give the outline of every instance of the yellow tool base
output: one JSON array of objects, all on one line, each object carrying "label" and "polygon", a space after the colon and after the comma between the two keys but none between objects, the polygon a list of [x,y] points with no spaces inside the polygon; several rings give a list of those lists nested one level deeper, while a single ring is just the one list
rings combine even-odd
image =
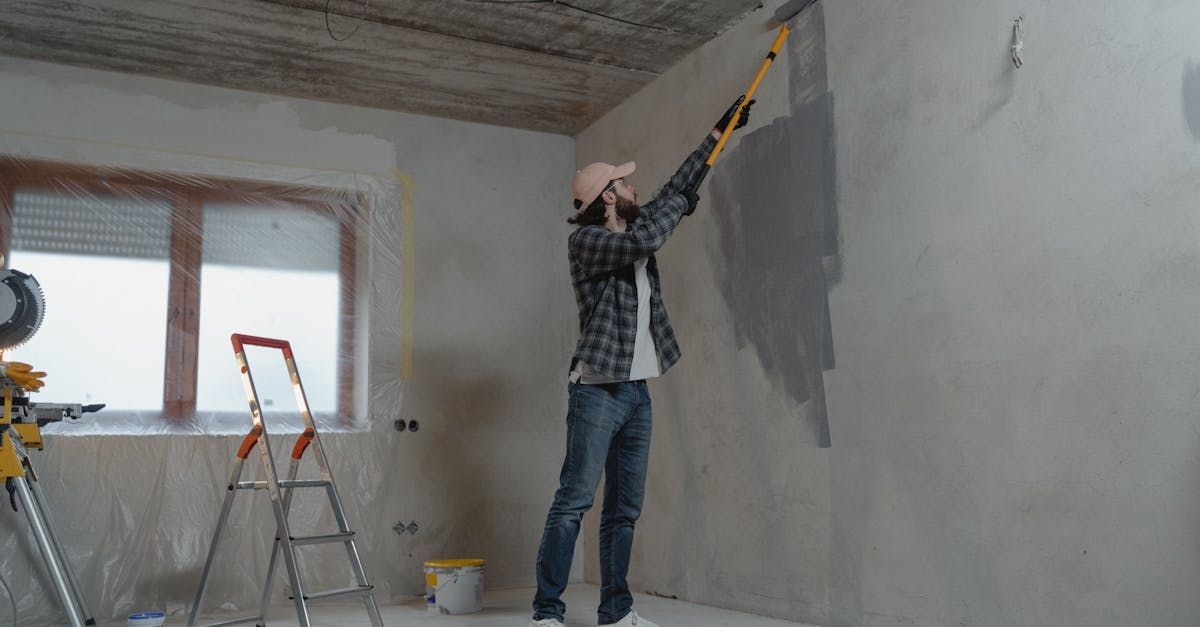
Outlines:
[{"label": "yellow tool base", "polygon": [[0,442],[0,479],[25,476],[20,457],[17,454],[9,433],[4,433]]}]

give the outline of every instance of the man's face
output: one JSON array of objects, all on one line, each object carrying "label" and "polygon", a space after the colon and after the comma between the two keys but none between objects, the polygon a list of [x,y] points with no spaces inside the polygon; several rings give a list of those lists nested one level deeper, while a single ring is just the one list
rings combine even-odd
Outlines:
[{"label": "man's face", "polygon": [[637,199],[636,190],[635,186],[634,186],[623,178],[619,179],[615,179],[612,183],[612,187],[619,198],[624,198],[628,201],[636,203]]},{"label": "man's face", "polygon": [[631,184],[627,183],[624,179],[617,179],[612,183],[612,188],[616,196],[615,205],[617,211],[617,215],[624,220],[631,222],[637,219],[640,215],[640,207],[637,203],[637,196],[635,187]]}]

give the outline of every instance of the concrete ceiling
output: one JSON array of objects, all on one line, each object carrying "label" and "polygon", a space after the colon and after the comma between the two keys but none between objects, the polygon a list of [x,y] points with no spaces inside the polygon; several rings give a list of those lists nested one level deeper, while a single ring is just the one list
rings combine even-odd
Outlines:
[{"label": "concrete ceiling", "polygon": [[11,0],[0,11],[0,54],[296,97],[344,103],[574,135],[684,56],[760,5],[759,0],[369,0],[364,13],[361,0],[327,0],[305,0]]}]

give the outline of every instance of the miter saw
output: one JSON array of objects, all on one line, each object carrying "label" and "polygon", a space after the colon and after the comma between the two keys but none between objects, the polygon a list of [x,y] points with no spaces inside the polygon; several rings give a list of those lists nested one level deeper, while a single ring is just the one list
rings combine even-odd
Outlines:
[{"label": "miter saw", "polygon": [[[12,508],[24,511],[72,627],[96,624],[85,604],[81,588],[66,558],[66,554],[53,529],[45,498],[38,484],[37,475],[29,458],[29,450],[44,448],[41,427],[53,422],[78,421],[84,413],[97,411],[105,405],[34,403],[28,394],[38,392],[44,385],[45,372],[36,371],[28,364],[0,359],[0,393],[3,399],[3,412],[0,416],[0,478],[4,481]],[[3,268],[0,272],[0,354],[28,341],[40,327],[46,305],[42,291],[34,276],[15,270]]]},{"label": "miter saw", "polygon": [[2,269],[0,273],[0,352],[10,350],[25,343],[36,333],[42,321],[45,308],[44,296],[39,283],[33,276],[13,269]]}]

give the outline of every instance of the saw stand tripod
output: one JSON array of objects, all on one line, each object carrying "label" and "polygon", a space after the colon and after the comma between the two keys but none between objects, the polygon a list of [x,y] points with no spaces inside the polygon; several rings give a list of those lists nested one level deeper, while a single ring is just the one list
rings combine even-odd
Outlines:
[{"label": "saw stand tripod", "polygon": [[0,479],[4,480],[14,507],[18,507],[25,513],[60,600],[72,627],[80,627],[97,624],[87,606],[79,583],[67,559],[65,550],[55,534],[44,494],[38,484],[37,475],[29,458],[28,449],[43,449],[40,427],[36,419],[29,423],[12,423],[13,401],[27,400],[27,397],[13,398],[11,383],[5,382],[4,413],[0,418]]}]

